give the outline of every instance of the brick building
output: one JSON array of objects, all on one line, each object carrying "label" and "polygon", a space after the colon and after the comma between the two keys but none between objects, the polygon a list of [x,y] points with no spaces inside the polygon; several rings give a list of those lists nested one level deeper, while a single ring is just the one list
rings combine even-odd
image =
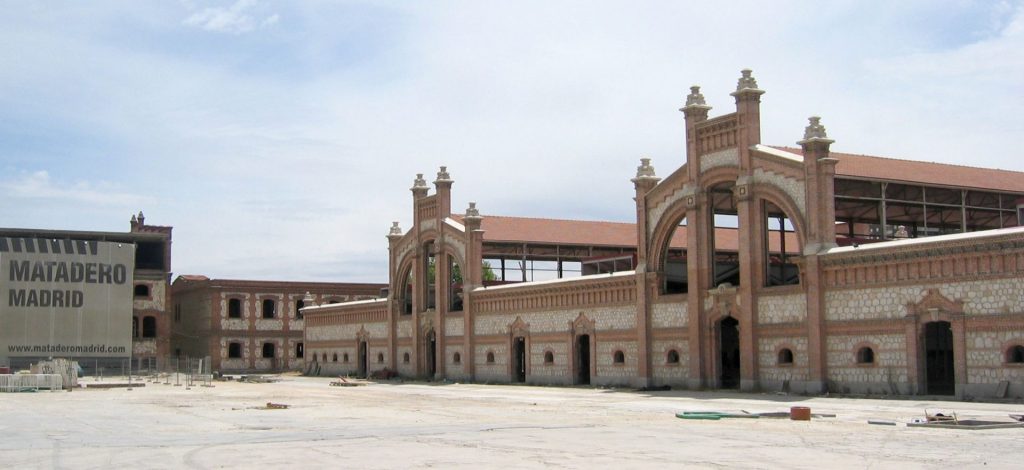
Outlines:
[{"label": "brick building", "polygon": [[172,285],[173,296],[172,349],[174,356],[210,357],[212,370],[226,372],[298,370],[303,367],[304,350],[303,343],[304,320],[300,309],[308,303],[331,304],[378,297],[386,284],[262,281],[212,279],[197,275],[179,275]]},{"label": "brick building", "polygon": [[[698,87],[692,87],[684,108],[687,149],[684,163],[662,180],[645,158],[634,175],[636,222],[632,224],[482,216],[472,202],[463,215],[451,212],[452,179],[444,166],[436,176],[433,195],[420,174],[413,183],[413,227],[404,233],[396,222],[389,233],[389,298],[305,308],[306,362],[317,362],[324,373],[365,373],[386,367],[408,376],[480,381],[639,386],[664,385],[689,388],[1015,397],[1024,397],[1024,227],[1024,173],[835,153],[819,118],[812,117],[797,147],[766,146],[760,140],[760,98],[763,93],[748,69],[744,70],[734,93],[736,111],[712,118]],[[546,265],[547,279],[528,275],[538,263]],[[511,283],[507,261],[522,275]]]}]

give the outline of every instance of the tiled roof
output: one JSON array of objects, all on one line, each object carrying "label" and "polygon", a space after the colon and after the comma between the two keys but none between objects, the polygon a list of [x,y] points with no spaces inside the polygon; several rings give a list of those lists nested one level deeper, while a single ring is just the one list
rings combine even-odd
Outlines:
[{"label": "tiled roof", "polygon": [[[988,190],[1024,193],[1024,172],[973,167],[940,163],[904,160],[872,156],[831,152],[830,156],[837,159],[836,176],[878,180],[911,182],[919,184],[948,186]],[[802,149],[789,147],[775,147],[798,155],[802,155]]]}]

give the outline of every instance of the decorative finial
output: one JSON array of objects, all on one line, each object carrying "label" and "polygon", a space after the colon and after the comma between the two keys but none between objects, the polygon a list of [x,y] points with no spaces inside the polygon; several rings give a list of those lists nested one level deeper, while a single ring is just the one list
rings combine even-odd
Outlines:
[{"label": "decorative finial", "polygon": [[811,116],[809,119],[809,125],[805,129],[804,140],[808,140],[816,138],[819,139],[827,139],[826,128],[820,124],[820,116]]},{"label": "decorative finial", "polygon": [[132,224],[136,224],[137,222],[137,218],[135,214],[134,213],[131,217],[130,221]]},{"label": "decorative finial", "polygon": [[651,158],[640,158],[641,165],[637,167],[637,171],[636,178],[651,178],[656,177],[655,168],[650,164]]},{"label": "decorative finial", "polygon": [[447,171],[447,167],[445,166],[440,166],[440,169],[437,174],[437,181],[441,182],[444,181],[451,181],[451,179],[450,175]]},{"label": "decorative finial", "polygon": [[700,93],[700,87],[695,85],[690,87],[691,93],[687,97],[685,106],[706,105],[704,95]]},{"label": "decorative finial", "polygon": [[418,173],[414,182],[413,188],[426,188],[427,184],[424,178],[422,173]]},{"label": "decorative finial", "polygon": [[315,306],[315,299],[313,295],[308,291],[307,291],[304,296],[302,300],[303,300],[303,306],[307,307],[310,306]]},{"label": "decorative finial", "polygon": [[476,202],[469,202],[469,205],[464,216],[468,218],[473,217],[480,217],[479,211],[476,207]]},{"label": "decorative finial", "polygon": [[391,228],[390,226],[389,236],[401,236],[403,233],[399,225],[399,221],[393,221]]},{"label": "decorative finial", "polygon": [[743,69],[741,72],[742,76],[738,80],[737,88],[736,91],[738,92],[747,89],[758,89],[756,79],[752,75],[752,69]]}]

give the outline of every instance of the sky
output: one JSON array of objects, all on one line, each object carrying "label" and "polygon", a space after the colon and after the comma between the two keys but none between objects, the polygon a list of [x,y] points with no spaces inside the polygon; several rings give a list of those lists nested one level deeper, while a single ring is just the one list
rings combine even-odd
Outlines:
[{"label": "sky", "polygon": [[734,111],[733,92],[741,69],[750,68],[762,90],[762,143],[795,146],[810,115],[822,116],[834,151],[1023,171],[1024,163],[1017,141],[1024,133],[1024,1],[927,0],[614,2],[610,1],[465,1],[417,2],[233,0],[223,1],[0,1],[0,227],[127,232],[131,215],[143,210],[148,224],[174,226],[172,271],[215,278],[355,282],[387,282],[387,234],[393,220],[408,230],[412,220],[411,186],[418,172],[431,182],[442,164],[454,179],[452,210],[461,214],[472,200],[484,214],[630,222],[634,217],[632,178],[641,157],[650,157],[659,176],[667,176],[685,161],[683,103],[691,85],[700,85],[714,116]]}]

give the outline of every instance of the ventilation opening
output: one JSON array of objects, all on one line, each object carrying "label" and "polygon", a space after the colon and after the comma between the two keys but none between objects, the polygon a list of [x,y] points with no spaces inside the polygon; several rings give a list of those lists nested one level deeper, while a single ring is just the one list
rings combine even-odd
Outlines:
[{"label": "ventilation opening", "polygon": [[856,354],[856,362],[859,364],[874,364],[875,358],[874,350],[870,347],[861,347]]},{"label": "ventilation opening", "polygon": [[544,363],[550,365],[554,363],[554,357],[552,352],[550,351],[546,351],[544,357]]},{"label": "ventilation opening", "polygon": [[490,351],[488,351],[486,357],[486,363],[489,364],[493,364],[495,361],[494,353]]},{"label": "ventilation opening", "polygon": [[670,350],[666,355],[666,363],[671,364],[678,364],[680,359],[679,354],[676,350]]},{"label": "ventilation opening", "polygon": [[139,298],[148,298],[150,295],[150,290],[148,285],[142,284],[138,284],[134,286],[134,297]]},{"label": "ventilation opening", "polygon": [[621,351],[615,351],[614,355],[613,356],[613,363],[616,364],[623,364],[624,362],[624,353]]},{"label": "ventilation opening", "polygon": [[787,348],[782,348],[778,353],[778,357],[777,361],[779,365],[789,365],[793,363],[793,354],[791,350]]},{"label": "ventilation opening", "polygon": [[1015,345],[1007,350],[1006,359],[1006,363],[1017,364],[1024,364],[1024,346],[1020,345]]}]

